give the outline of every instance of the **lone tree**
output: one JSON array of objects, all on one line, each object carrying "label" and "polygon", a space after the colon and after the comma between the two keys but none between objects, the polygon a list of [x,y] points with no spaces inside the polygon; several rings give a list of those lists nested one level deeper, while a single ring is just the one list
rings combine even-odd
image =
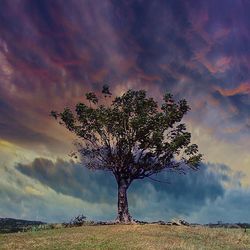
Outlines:
[{"label": "lone tree", "polygon": [[[186,129],[185,123],[181,123],[182,118],[190,109],[185,99],[176,102],[170,93],[166,93],[160,106],[154,99],[146,96],[146,91],[142,90],[137,91],[129,90],[120,96],[114,98],[111,104],[100,104],[99,99],[94,92],[86,93],[87,105],[84,103],[77,103],[75,111],[71,111],[67,106],[61,114],[55,111],[51,111],[51,115],[82,140],[76,144],[77,148],[77,152],[83,165],[89,169],[110,171],[115,177],[118,187],[118,213],[116,221],[123,223],[128,223],[132,221],[128,208],[127,193],[128,188],[134,180],[146,178],[160,172],[165,169],[181,170],[184,165],[196,170],[203,156],[198,151],[198,145],[190,143],[191,135]],[[102,93],[105,97],[111,96],[108,86],[104,85]]]}]

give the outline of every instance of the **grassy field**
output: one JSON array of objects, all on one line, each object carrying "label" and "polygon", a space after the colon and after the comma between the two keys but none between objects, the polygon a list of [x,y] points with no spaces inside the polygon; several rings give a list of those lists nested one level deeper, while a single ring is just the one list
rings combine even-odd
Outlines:
[{"label": "grassy field", "polygon": [[11,250],[20,249],[24,250],[35,249],[89,249],[145,249],[193,249],[197,250],[206,249],[250,249],[250,231],[244,232],[244,229],[215,229],[199,227],[171,226],[161,225],[108,225],[103,226],[86,226],[70,228],[64,228],[22,233],[4,234],[0,235],[0,249],[6,249]]}]

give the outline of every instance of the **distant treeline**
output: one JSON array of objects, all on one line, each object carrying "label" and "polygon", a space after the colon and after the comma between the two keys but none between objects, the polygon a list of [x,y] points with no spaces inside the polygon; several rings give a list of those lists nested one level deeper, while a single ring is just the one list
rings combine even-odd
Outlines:
[{"label": "distant treeline", "polygon": [[39,221],[33,221],[23,220],[8,218],[0,218],[0,233],[6,233],[21,232],[25,230],[27,228],[29,228],[33,226],[45,225],[46,223]]},{"label": "distant treeline", "polygon": [[[44,222],[38,221],[33,221],[23,220],[8,218],[0,218],[0,233],[7,233],[22,232],[36,230],[48,229],[52,229],[57,228],[60,224],[60,227],[64,227],[79,226],[86,224],[87,225],[108,225],[115,224],[115,222],[100,222],[102,221],[97,222],[91,221],[91,222],[84,220],[87,218],[84,216],[77,217],[72,220],[68,223],[56,224],[49,224]],[[157,224],[162,225],[193,226],[203,226],[213,228],[241,228],[245,229],[250,228],[250,223],[221,223],[223,222],[204,224],[205,225],[193,223],[189,223],[183,220],[168,222],[161,221],[153,222],[139,221],[135,220],[136,223],[141,224]]]}]

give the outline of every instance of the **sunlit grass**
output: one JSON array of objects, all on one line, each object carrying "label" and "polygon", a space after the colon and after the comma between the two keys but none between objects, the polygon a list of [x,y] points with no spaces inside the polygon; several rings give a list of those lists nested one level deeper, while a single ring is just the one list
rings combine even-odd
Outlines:
[{"label": "sunlit grass", "polygon": [[27,250],[32,249],[118,249],[180,249],[250,249],[250,231],[244,232],[244,229],[219,229],[199,227],[171,226],[161,225],[107,225],[103,226],[86,226],[70,228],[63,228],[31,232],[0,235],[0,249],[23,249]]}]

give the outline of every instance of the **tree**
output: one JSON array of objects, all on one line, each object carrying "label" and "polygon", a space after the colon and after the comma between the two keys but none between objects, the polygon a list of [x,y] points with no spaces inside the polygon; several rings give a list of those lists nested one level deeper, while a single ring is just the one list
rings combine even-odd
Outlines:
[{"label": "tree", "polygon": [[[147,96],[146,91],[142,90],[137,91],[133,90],[129,90],[120,96],[114,98],[109,106],[105,100],[105,105],[99,103],[99,99],[95,93],[91,92],[86,94],[89,105],[82,103],[78,103],[74,112],[67,107],[60,113],[52,110],[51,115],[72,132],[81,140],[76,143],[77,152],[83,165],[89,169],[110,171],[115,177],[118,187],[118,209],[117,222],[128,223],[133,220],[129,213],[127,197],[127,191],[129,187],[134,180],[146,178],[160,172],[165,169],[182,170],[184,165],[196,170],[203,156],[198,152],[198,146],[195,144],[191,144],[191,135],[186,129],[186,125],[181,122],[183,117],[190,109],[185,99],[175,101],[170,93],[165,93],[161,106],[152,98]],[[105,85],[102,92],[106,101],[106,96],[111,94],[107,85]]]}]

